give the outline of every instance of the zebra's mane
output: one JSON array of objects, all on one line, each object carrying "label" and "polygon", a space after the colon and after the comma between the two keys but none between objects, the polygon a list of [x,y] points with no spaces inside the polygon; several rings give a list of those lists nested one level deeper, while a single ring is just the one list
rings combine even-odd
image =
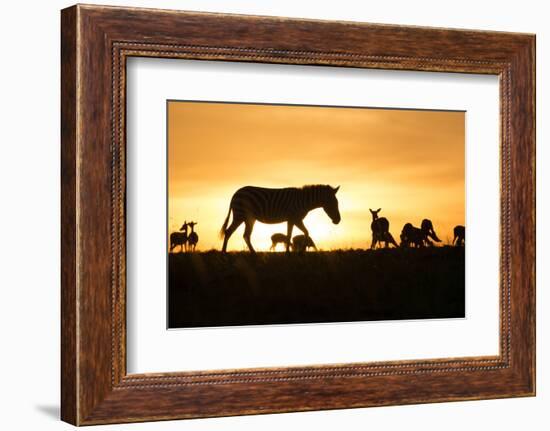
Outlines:
[{"label": "zebra's mane", "polygon": [[333,188],[329,185],[315,184],[309,184],[301,187],[302,190],[307,191],[314,190],[327,189],[331,189]]},{"label": "zebra's mane", "polygon": [[329,185],[313,184],[315,185],[304,185],[299,189],[307,201],[318,204],[325,201],[334,195],[334,189]]}]

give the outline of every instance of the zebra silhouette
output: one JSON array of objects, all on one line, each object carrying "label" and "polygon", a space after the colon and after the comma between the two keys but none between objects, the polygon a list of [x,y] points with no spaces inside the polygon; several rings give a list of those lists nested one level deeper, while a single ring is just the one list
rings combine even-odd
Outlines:
[{"label": "zebra silhouette", "polygon": [[[292,231],[294,226],[298,227],[305,235],[310,236],[303,220],[310,211],[317,208],[322,208],[334,224],[338,224],[341,219],[336,196],[339,186],[335,188],[328,185],[309,185],[299,188],[282,188],[278,189],[247,186],[236,191],[231,200],[227,216],[219,234],[223,237],[222,252],[226,252],[228,241],[233,233],[241,224],[245,223],[244,239],[250,251],[255,252],[250,240],[253,227],[256,221],[268,224],[287,222],[287,238],[291,238]],[[289,251],[290,241],[286,242],[286,251]],[[231,212],[233,216],[231,223],[228,227]]]}]

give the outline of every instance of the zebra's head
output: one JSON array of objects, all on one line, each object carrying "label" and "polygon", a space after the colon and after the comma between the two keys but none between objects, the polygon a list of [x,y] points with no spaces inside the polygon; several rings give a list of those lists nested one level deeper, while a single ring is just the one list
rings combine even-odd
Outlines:
[{"label": "zebra's head", "polygon": [[336,194],[341,186],[334,188],[330,186],[326,186],[327,194],[323,197],[325,198],[322,207],[327,215],[332,221],[334,224],[338,224],[341,220],[341,218],[338,205],[338,201],[336,197]]}]

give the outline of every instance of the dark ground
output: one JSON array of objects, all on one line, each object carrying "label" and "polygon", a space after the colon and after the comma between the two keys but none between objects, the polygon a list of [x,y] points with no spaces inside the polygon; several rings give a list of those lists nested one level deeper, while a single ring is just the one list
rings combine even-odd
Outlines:
[{"label": "dark ground", "polygon": [[245,252],[223,254],[217,251],[190,253],[174,253],[169,255],[169,328],[246,325],[359,321],[465,317],[465,256],[463,247],[436,247],[422,249],[351,250],[299,253],[259,253],[255,256]]}]

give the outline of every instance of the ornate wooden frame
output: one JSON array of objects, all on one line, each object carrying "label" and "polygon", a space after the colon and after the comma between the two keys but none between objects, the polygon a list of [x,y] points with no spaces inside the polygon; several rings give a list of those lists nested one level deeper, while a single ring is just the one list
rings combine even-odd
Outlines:
[{"label": "ornate wooden frame", "polygon": [[[61,419],[76,425],[390,405],[535,395],[535,35],[246,16],[79,5],[62,10],[61,42],[62,54],[62,326],[62,344]],[[501,236],[500,355],[492,357],[445,358],[433,360],[345,364],[322,366],[127,375],[125,363],[125,67],[128,56],[139,56],[252,62],[494,74],[500,76],[501,135]]]}]

